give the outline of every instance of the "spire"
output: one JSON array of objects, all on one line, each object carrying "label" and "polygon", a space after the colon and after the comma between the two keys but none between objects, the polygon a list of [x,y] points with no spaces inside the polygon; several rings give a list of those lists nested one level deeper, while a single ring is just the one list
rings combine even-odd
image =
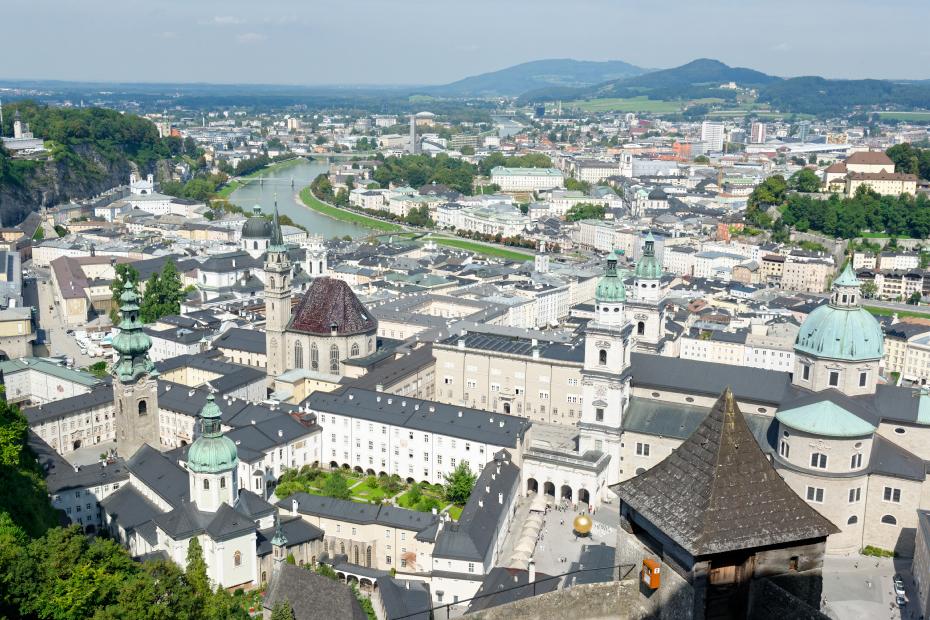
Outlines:
[{"label": "spire", "polygon": [[635,274],[637,278],[651,280],[658,280],[661,278],[662,270],[661,266],[655,256],[655,239],[650,230],[645,239],[642,257],[637,263],[635,270]]},{"label": "spire", "polygon": [[120,381],[127,382],[133,381],[146,372],[157,376],[154,365],[147,355],[152,343],[148,335],[144,333],[139,314],[139,297],[132,282],[127,281],[119,298],[121,320],[118,326],[120,332],[113,338],[112,346],[119,354],[119,359],[113,369],[115,374]]},{"label": "spire", "polygon": [[275,516],[275,532],[273,537],[271,540],[271,544],[276,547],[285,547],[288,541],[287,538],[283,532],[280,519],[280,515],[276,511]]},{"label": "spire", "polygon": [[199,416],[201,420],[201,432],[203,437],[217,437],[221,435],[221,410],[215,402],[214,394],[212,392],[207,395],[207,402],[201,410]]},{"label": "spire", "polygon": [[274,198],[274,206],[272,220],[272,235],[270,241],[270,246],[276,250],[274,251],[285,251],[283,237],[280,225],[279,218],[276,192]]}]

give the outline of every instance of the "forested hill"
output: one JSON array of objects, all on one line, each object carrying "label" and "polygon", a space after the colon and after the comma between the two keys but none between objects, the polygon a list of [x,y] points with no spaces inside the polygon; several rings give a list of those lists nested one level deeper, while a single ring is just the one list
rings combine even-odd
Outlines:
[{"label": "forested hill", "polygon": [[147,119],[102,108],[71,109],[40,106],[30,101],[4,105],[3,136],[12,135],[13,116],[17,110],[34,135],[45,140],[47,152],[35,159],[15,159],[0,147],[0,219],[3,225],[16,225],[32,210],[70,200],[90,197],[119,184],[127,182],[134,163],[142,173],[152,172],[157,161],[180,154],[183,150],[182,140],[175,138],[161,139],[154,125]]},{"label": "forested hill", "polygon": [[516,96],[528,91],[545,87],[584,87],[608,81],[639,75],[647,71],[641,68],[622,61],[582,61],[570,59],[546,59],[519,64],[496,71],[468,77],[446,85],[423,88],[426,93],[450,96]]}]

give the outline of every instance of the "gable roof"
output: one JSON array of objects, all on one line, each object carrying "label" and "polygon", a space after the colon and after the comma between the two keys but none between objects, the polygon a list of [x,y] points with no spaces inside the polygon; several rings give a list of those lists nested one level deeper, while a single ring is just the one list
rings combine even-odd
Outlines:
[{"label": "gable roof", "polygon": [[359,300],[345,281],[324,277],[314,280],[294,310],[288,329],[307,333],[329,336],[333,325],[340,336],[373,332],[377,329],[377,321]]},{"label": "gable roof", "polygon": [[667,535],[684,550],[694,557],[826,537],[840,530],[799,497],[778,474],[761,450],[737,404],[732,390],[728,386],[705,419],[684,443],[663,461],[640,475],[610,487],[624,503]]},{"label": "gable roof", "polygon": [[295,620],[316,620],[321,618],[353,620],[367,620],[367,616],[362,610],[352,591],[344,584],[294,565],[284,563],[277,574],[273,576],[263,603],[265,609],[271,610],[277,602],[284,601],[290,605]]}]

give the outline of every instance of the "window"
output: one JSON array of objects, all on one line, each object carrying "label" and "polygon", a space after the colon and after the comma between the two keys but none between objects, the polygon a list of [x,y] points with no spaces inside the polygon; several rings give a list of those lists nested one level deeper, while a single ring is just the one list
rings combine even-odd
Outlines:
[{"label": "window", "polygon": [[848,495],[848,503],[856,503],[860,501],[861,497],[861,488],[857,487],[849,490]]},{"label": "window", "polygon": [[883,497],[883,501],[896,503],[900,503],[901,495],[901,490],[898,488],[888,487],[884,487]]},{"label": "window", "polygon": [[839,382],[839,371],[829,371],[829,377],[828,384],[834,387],[838,386]]},{"label": "window", "polygon": [[648,457],[650,453],[650,445],[645,443],[641,443],[637,442],[636,447],[636,456],[644,456]]},{"label": "window", "polygon": [[407,566],[407,560],[404,558],[402,558],[401,561],[401,567],[404,568]]},{"label": "window", "polygon": [[206,479],[206,477],[203,481],[203,489],[205,490],[209,490],[210,486],[209,483],[209,479]]},{"label": "window", "polygon": [[858,521],[858,517],[855,515],[849,517],[847,521],[847,525],[849,525],[856,524]]},{"label": "window", "polygon": [[810,366],[807,364],[803,364],[802,367],[802,379],[806,381],[810,380]]},{"label": "window", "polygon": [[299,341],[295,343],[294,354],[294,368],[299,369],[303,367],[303,348],[302,343]]},{"label": "window", "polygon": [[351,348],[351,356],[354,357],[358,357],[360,353],[360,349],[357,343],[354,343]]},{"label": "window", "polygon": [[637,324],[637,335],[641,336],[645,334],[645,323],[641,321]]},{"label": "window", "polygon": [[861,468],[862,464],[862,453],[856,453],[851,456],[851,460],[850,469],[856,469]]},{"label": "window", "polygon": [[782,439],[779,446],[779,455],[786,459],[790,457],[790,446],[788,442]]},{"label": "window", "polygon": [[339,372],[340,364],[340,353],[337,345],[333,344],[330,348],[330,371],[332,374],[336,374]]},{"label": "window", "polygon": [[470,563],[472,562],[468,563],[468,571],[469,573],[473,573],[474,571],[474,563]]},{"label": "window", "polygon": [[146,416],[147,414],[147,401],[143,400],[141,400],[138,404],[138,415],[141,416]]},{"label": "window", "polygon": [[312,343],[310,350],[310,356],[311,370],[319,370],[319,352],[316,343]]},{"label": "window", "polygon": [[892,525],[896,525],[897,523],[896,519],[894,516],[885,514],[881,518],[881,523],[886,524]]},{"label": "window", "polygon": [[241,552],[237,550],[234,554],[234,565],[237,567],[241,566],[241,561],[242,557]]},{"label": "window", "polygon": [[811,502],[823,503],[824,499],[824,489],[820,488],[812,487],[808,486],[806,493],[807,500]]},{"label": "window", "polygon": [[595,417],[597,422],[602,422],[604,418],[604,409],[602,408],[596,408],[595,411]]},{"label": "window", "polygon": [[225,489],[226,487],[226,480],[225,476],[221,477],[220,476],[219,484],[220,482],[220,487],[221,489]]},{"label": "window", "polygon": [[827,455],[822,453],[815,452],[811,454],[810,463],[811,467],[822,469],[826,469],[827,465]]},{"label": "window", "polygon": [[599,351],[599,364],[602,365],[606,365],[607,363],[607,352],[604,348]]},{"label": "window", "polygon": [[859,387],[866,387],[867,384],[868,374],[867,372],[860,372],[859,377]]},{"label": "window", "polygon": [[392,561],[391,557],[389,554],[385,559],[387,565],[391,565]]}]

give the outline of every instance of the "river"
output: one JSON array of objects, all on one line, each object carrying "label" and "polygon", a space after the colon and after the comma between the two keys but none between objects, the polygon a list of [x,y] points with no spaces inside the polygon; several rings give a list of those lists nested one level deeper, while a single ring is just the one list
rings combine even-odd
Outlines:
[{"label": "river", "polygon": [[[264,183],[254,180],[249,181],[230,195],[230,201],[250,213],[257,203],[266,214],[273,210],[275,192],[277,196],[279,213],[290,217],[294,222],[303,226],[312,234],[321,235],[328,239],[333,237],[349,235],[353,237],[366,236],[371,233],[368,229],[358,225],[331,218],[317,212],[304,205],[299,199],[298,192],[309,184],[320,174],[328,171],[328,165],[325,161],[301,159],[293,163],[264,171],[262,175]],[[294,182],[292,189],[291,184],[292,178]]]},{"label": "river", "polygon": [[493,116],[492,119],[495,123],[498,129],[499,136],[503,138],[517,134],[525,127],[511,117]]}]

